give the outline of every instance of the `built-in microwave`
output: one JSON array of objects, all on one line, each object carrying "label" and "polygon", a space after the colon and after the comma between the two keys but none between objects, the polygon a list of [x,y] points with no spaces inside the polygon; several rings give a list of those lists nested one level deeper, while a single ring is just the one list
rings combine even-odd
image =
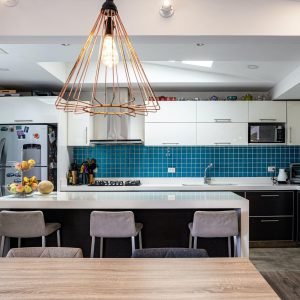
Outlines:
[{"label": "built-in microwave", "polygon": [[285,143],[285,123],[249,123],[248,126],[248,140],[249,144],[281,144]]}]

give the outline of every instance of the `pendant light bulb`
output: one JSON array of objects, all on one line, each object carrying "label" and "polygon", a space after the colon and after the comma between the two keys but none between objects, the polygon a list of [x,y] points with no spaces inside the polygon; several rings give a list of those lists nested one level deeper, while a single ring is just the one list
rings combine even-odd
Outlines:
[{"label": "pendant light bulb", "polygon": [[115,41],[114,40],[112,35],[110,34],[106,34],[104,37],[102,55],[102,61],[104,65],[110,68],[111,68],[119,63],[119,57]]}]

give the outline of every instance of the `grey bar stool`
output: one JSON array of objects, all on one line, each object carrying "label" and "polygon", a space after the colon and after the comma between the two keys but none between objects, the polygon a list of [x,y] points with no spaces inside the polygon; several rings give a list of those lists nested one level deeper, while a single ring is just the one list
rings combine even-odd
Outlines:
[{"label": "grey bar stool", "polygon": [[149,248],[145,249],[136,249],[132,255],[132,258],[197,258],[208,257],[207,251],[204,249],[197,249],[177,248]]},{"label": "grey bar stool", "polygon": [[92,211],[90,219],[90,236],[92,237],[90,258],[94,258],[95,240],[96,237],[100,238],[100,258],[104,257],[103,256],[103,246],[104,238],[131,238],[132,252],[133,253],[135,249],[135,237],[139,234],[139,248],[142,249],[142,238],[141,231],[144,225],[140,223],[135,223],[134,214],[130,211],[115,212],[97,211]]},{"label": "grey bar stool", "polygon": [[194,216],[193,222],[188,224],[189,229],[190,229],[189,248],[192,248],[192,239],[194,239],[194,249],[197,249],[197,237],[209,238],[228,237],[228,254],[231,258],[231,236],[234,240],[234,256],[236,256],[237,250],[237,236],[239,235],[238,214],[235,210],[231,210],[229,211],[195,211]]},{"label": "grey bar stool", "polygon": [[79,248],[53,247],[31,247],[27,248],[11,248],[6,257],[32,257],[53,258],[83,258],[83,254],[81,249]]},{"label": "grey bar stool", "polygon": [[0,214],[0,236],[2,236],[1,240],[0,251],[0,257],[2,257],[4,248],[5,240],[6,237],[14,238],[18,238],[18,247],[21,248],[21,238],[31,238],[42,237],[42,247],[46,247],[46,237],[55,232],[57,232],[57,244],[59,248],[61,245],[60,236],[60,232],[61,224],[57,223],[45,223],[44,216],[42,211],[26,211],[22,212],[8,211],[2,211]]}]

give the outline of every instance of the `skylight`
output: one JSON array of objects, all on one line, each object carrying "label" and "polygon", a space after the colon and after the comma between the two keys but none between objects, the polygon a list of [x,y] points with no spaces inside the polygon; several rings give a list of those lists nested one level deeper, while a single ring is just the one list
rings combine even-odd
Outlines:
[{"label": "skylight", "polygon": [[202,67],[211,68],[214,62],[212,61],[182,61],[183,64],[198,66]]}]

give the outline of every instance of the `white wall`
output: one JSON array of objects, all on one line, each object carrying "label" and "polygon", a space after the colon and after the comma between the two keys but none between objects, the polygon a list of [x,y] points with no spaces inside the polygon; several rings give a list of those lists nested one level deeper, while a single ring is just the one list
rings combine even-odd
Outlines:
[{"label": "white wall", "polygon": [[[283,35],[292,36],[300,35],[299,17],[300,13],[300,2],[289,0],[174,0],[175,13],[172,18],[166,19],[160,17],[159,10],[162,0],[116,0],[120,14],[130,35],[238,35],[265,35],[278,36]],[[97,11],[101,8],[102,1],[96,0],[53,0],[49,1],[41,0],[20,0],[18,6],[11,8],[0,4],[0,41],[4,42],[3,37],[8,37],[11,41],[14,37],[26,36],[32,37],[45,36],[86,36],[96,18]]]}]

